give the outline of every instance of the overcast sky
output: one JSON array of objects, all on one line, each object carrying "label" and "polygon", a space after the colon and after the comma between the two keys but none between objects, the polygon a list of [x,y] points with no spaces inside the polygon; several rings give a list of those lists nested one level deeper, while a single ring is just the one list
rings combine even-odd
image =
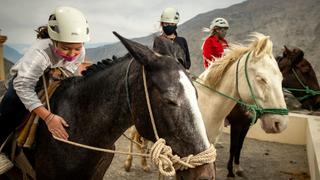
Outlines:
[{"label": "overcast sky", "polygon": [[198,14],[225,7],[244,1],[245,0],[157,0],[94,0],[51,0],[0,0],[0,24],[1,34],[9,37],[6,43],[17,43],[30,44],[35,41],[36,35],[34,31],[38,26],[47,24],[48,16],[56,6],[71,6],[76,8],[83,12],[87,18],[89,23],[91,35],[91,39],[90,43],[113,42],[117,40],[110,31],[116,31],[128,38],[145,36],[157,31],[159,28],[159,21],[160,15],[163,9],[170,6],[177,8],[180,14],[180,24],[190,19]]}]

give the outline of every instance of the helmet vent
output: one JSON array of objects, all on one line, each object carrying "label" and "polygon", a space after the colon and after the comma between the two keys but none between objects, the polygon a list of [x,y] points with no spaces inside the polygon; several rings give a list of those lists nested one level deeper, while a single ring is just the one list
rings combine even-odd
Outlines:
[{"label": "helmet vent", "polygon": [[56,17],[53,13],[51,16],[50,14],[49,20],[56,20]]},{"label": "helmet vent", "polygon": [[57,26],[50,26],[51,29],[57,33],[59,33],[59,27]]}]

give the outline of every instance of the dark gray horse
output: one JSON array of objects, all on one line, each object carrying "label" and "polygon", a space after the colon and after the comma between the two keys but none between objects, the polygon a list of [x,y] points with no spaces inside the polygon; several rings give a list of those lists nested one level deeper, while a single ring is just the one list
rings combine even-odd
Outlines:
[{"label": "dark gray horse", "polygon": [[[158,55],[145,46],[126,39],[115,33],[127,49],[130,54],[112,61],[105,60],[91,67],[85,72],[83,77],[73,77],[69,79],[63,80],[51,99],[51,106],[52,112],[65,118],[70,126],[67,131],[70,136],[69,140],[89,145],[104,148],[114,149],[114,143],[128,127],[134,124],[141,135],[150,140],[155,141],[155,136],[152,128],[145,95],[142,74],[142,69],[144,65],[147,81],[147,87],[149,94],[157,131],[160,137],[166,140],[166,144],[172,147],[173,152],[181,157],[199,153],[209,148],[209,143],[196,99],[196,91],[184,70],[173,57]],[[40,122],[36,144],[34,161],[37,179],[102,179],[111,162],[114,155],[84,149],[63,143],[54,139],[49,132],[44,124]],[[214,163],[210,163],[195,168],[177,172],[177,179],[201,179],[205,180],[214,179],[215,175]]]}]

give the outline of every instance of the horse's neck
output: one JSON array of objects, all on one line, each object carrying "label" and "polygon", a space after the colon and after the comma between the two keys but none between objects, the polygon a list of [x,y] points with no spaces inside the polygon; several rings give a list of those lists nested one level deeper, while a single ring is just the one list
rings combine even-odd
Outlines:
[{"label": "horse's neck", "polygon": [[127,64],[127,62],[120,62],[112,67],[88,78],[85,82],[75,84],[73,88],[69,89],[64,93],[71,94],[74,90],[72,89],[77,89],[76,94],[66,101],[62,100],[59,106],[63,106],[63,110],[58,108],[58,113],[68,121],[70,122],[70,139],[79,140],[85,143],[89,143],[92,145],[104,146],[112,145],[127,128],[131,126],[130,113],[126,97],[127,97],[125,86],[125,79]]},{"label": "horse's neck", "polygon": [[[196,85],[198,90],[198,101],[199,105],[205,124],[207,130],[208,136],[211,142],[215,140],[221,130],[221,127],[226,117],[231,111],[235,107],[236,102],[230,99],[212,91],[207,88],[200,85]],[[224,74],[220,82],[217,86],[215,90],[226,95],[227,96],[232,97],[237,99],[236,77],[235,64],[229,67],[229,68]]]}]

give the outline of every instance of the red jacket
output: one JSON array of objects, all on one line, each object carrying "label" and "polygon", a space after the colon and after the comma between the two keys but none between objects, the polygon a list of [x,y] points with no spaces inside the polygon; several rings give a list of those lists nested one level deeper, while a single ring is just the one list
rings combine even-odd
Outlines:
[{"label": "red jacket", "polygon": [[209,62],[207,61],[215,61],[215,58],[217,58],[221,57],[224,52],[224,48],[228,48],[228,44],[226,40],[224,39],[220,39],[216,36],[209,36],[205,41],[203,47],[203,63],[206,70],[209,65]]}]

